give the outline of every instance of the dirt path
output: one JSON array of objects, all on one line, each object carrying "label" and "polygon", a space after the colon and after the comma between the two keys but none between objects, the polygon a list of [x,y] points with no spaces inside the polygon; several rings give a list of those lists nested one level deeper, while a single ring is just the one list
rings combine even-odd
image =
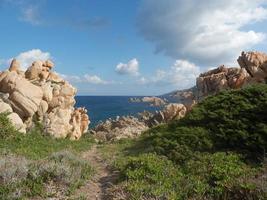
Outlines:
[{"label": "dirt path", "polygon": [[110,199],[110,195],[108,194],[108,190],[114,183],[117,180],[118,176],[118,172],[114,171],[111,170],[104,161],[101,157],[97,149],[97,146],[95,145],[88,151],[83,153],[82,156],[85,160],[86,159],[95,170],[95,174],[90,181],[89,181],[83,186],[76,191],[74,195],[71,199],[76,199],[97,200],[106,200]]}]

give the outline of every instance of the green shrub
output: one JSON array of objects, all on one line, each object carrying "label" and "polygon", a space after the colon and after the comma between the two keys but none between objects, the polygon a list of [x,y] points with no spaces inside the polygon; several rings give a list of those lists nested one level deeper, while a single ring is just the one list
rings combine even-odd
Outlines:
[{"label": "green shrub", "polygon": [[15,128],[13,126],[10,121],[7,117],[8,113],[0,113],[0,139],[3,139],[8,138],[14,136],[17,132]]},{"label": "green shrub", "polygon": [[267,85],[260,84],[247,87],[243,89],[226,91],[220,93],[214,96],[210,96],[194,107],[192,111],[184,118],[179,121],[175,121],[169,124],[154,128],[148,131],[146,139],[150,145],[156,152],[167,156],[171,159],[177,162],[183,162],[187,157],[192,155],[192,151],[206,151],[211,152],[228,150],[237,152],[245,155],[249,158],[258,160],[262,160],[264,151],[267,149]]},{"label": "green shrub", "polygon": [[208,154],[201,154],[197,159],[193,159],[188,162],[184,168],[184,172],[189,179],[188,180],[187,189],[190,195],[198,197],[202,195],[214,199],[259,199],[263,195],[263,191],[261,189],[257,188],[255,183],[253,183],[250,179],[255,176],[258,171],[258,169],[250,167],[243,162],[238,155],[229,153],[219,152],[220,153]]},{"label": "green shrub", "polygon": [[155,198],[162,199],[173,199],[177,198],[178,193],[176,192],[180,190],[179,181],[181,177],[180,173],[171,162],[164,157],[162,157],[152,154],[145,154],[138,157],[131,157],[127,159],[126,165],[122,166],[121,165],[122,179],[127,181],[123,183],[126,190],[130,199],[151,199]]},{"label": "green shrub", "polygon": [[179,126],[196,127],[196,126],[204,128],[208,130],[213,140],[214,147],[217,149],[229,149],[240,150],[246,153],[252,153],[259,156],[263,156],[263,151],[267,146],[267,84],[259,84],[251,86],[238,90],[224,91],[217,95],[208,97],[198,105],[183,119],[177,125]]}]

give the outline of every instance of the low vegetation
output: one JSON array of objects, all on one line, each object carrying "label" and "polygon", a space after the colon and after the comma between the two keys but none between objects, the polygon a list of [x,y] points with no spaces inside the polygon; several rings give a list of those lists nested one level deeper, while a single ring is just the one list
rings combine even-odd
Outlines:
[{"label": "low vegetation", "polygon": [[267,85],[255,85],[239,90],[225,91],[215,96],[211,96],[207,98],[193,109],[184,119],[156,127],[148,131],[140,138],[135,141],[131,141],[127,140],[102,146],[102,150],[105,157],[114,159],[111,155],[115,156],[115,162],[112,163],[121,173],[121,178],[119,184],[114,189],[114,195],[123,195],[128,199],[267,199],[267,165],[265,155],[267,144]]},{"label": "low vegetation", "polygon": [[0,114],[0,195],[0,199],[26,199],[34,197],[40,197],[44,199],[48,197],[60,198],[71,195],[76,188],[80,187],[84,182],[90,178],[93,173],[93,169],[88,162],[80,157],[80,153],[90,149],[94,141],[90,136],[85,136],[78,141],[71,141],[68,139],[54,139],[42,133],[40,124],[36,123],[35,127],[26,135],[17,132],[6,117],[6,114]]},{"label": "low vegetation", "polygon": [[91,176],[93,170],[88,163],[81,159],[76,155],[67,151],[54,153],[46,159],[35,161],[30,160],[11,154],[1,155],[0,160],[0,175],[1,179],[0,184],[0,199],[20,199],[38,196],[43,198],[50,197],[60,197],[71,194],[72,191],[78,187]]}]

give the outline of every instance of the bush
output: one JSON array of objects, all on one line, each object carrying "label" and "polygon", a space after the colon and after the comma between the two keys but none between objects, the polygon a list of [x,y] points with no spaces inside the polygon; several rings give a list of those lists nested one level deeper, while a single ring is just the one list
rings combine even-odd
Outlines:
[{"label": "bush", "polygon": [[243,162],[238,155],[230,153],[219,152],[212,154],[202,154],[195,160],[190,160],[186,165],[184,172],[188,178],[186,186],[188,186],[187,190],[190,195],[197,197],[203,195],[212,199],[258,199],[263,196],[263,192],[262,188],[257,188],[255,183],[253,183],[250,179],[255,176],[258,171],[258,169],[250,167]]},{"label": "bush", "polygon": [[33,197],[37,196],[44,197],[56,195],[54,190],[49,189],[51,188],[57,188],[56,191],[61,191],[65,195],[69,195],[73,190],[82,185],[85,180],[89,179],[93,171],[89,164],[71,152],[63,151],[65,152],[59,152],[52,155],[46,159],[37,161],[29,161],[24,158],[11,155],[2,155],[0,161],[0,199],[22,199],[28,197]]},{"label": "bush", "polygon": [[179,181],[181,177],[180,172],[176,169],[172,163],[164,157],[161,157],[154,154],[145,154],[138,157],[131,157],[127,159],[126,165],[121,166],[122,178],[124,180],[128,180],[124,184],[125,189],[127,192],[130,199],[155,199],[153,198],[162,199],[174,199],[178,198],[177,193],[180,189]]},{"label": "bush", "polygon": [[169,124],[165,125],[149,130],[146,139],[156,152],[167,156],[171,159],[177,162],[183,162],[187,157],[192,155],[192,151],[207,151],[211,152],[220,151],[236,151],[250,158],[258,160],[262,160],[264,152],[267,147],[267,85],[258,84],[243,89],[227,91],[222,92],[217,95],[208,97],[196,106],[193,109],[187,116],[179,121],[175,121]]},{"label": "bush", "polygon": [[132,157],[124,157],[124,160],[116,164],[122,175],[120,184],[114,188],[116,196],[123,196],[124,199],[199,199],[229,199],[233,200],[246,199],[264,199],[266,194],[266,189],[267,179],[260,181],[254,177],[264,176],[260,168],[251,167],[243,162],[240,156],[233,153],[218,152],[213,154],[209,153],[198,153],[196,157],[191,158],[182,166],[176,165],[165,157],[150,153]]}]

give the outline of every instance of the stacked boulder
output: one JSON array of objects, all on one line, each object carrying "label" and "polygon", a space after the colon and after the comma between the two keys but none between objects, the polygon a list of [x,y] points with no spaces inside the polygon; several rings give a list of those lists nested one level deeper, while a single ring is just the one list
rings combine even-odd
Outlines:
[{"label": "stacked boulder", "polygon": [[[66,81],[59,77],[52,69],[55,65],[50,61],[35,61],[25,72],[21,71],[19,62],[14,59],[8,71],[0,72],[0,91],[2,94],[2,98],[0,95],[0,104],[6,103],[11,109],[7,109],[6,111],[12,113],[11,115],[16,115],[17,120],[17,124],[11,120],[23,133],[33,125],[33,119],[35,118],[44,124],[44,131],[57,138],[65,138],[68,136],[74,140],[79,139],[83,133],[87,132],[90,121],[87,114],[87,110],[83,108],[74,109],[76,89]],[[1,109],[1,113],[6,110]]]},{"label": "stacked boulder", "polygon": [[198,101],[202,100],[206,96],[215,94],[222,90],[227,89],[237,89],[242,87],[248,84],[257,83],[262,83],[266,81],[267,77],[267,55],[263,53],[257,52],[242,52],[237,60],[241,68],[228,68],[224,66],[221,66],[215,69],[209,71],[200,75],[197,79],[197,84],[196,82],[197,89],[196,100]]}]

